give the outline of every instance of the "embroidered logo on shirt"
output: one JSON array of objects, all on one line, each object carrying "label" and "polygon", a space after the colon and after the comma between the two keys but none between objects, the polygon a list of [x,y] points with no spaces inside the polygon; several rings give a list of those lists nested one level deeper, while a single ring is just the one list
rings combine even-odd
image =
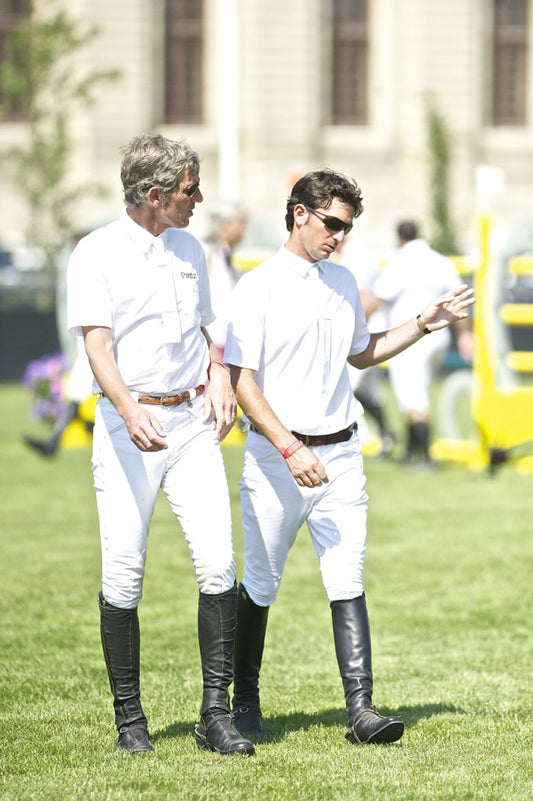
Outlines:
[{"label": "embroidered logo on shirt", "polygon": [[197,278],[197,274],[194,272],[185,272],[181,271],[180,274],[182,278],[195,279]]}]

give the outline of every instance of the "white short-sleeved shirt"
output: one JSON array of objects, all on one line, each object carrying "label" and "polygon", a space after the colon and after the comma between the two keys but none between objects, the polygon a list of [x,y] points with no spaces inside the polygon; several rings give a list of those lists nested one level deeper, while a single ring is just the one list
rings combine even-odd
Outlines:
[{"label": "white short-sleeved shirt", "polygon": [[[374,287],[380,273],[378,261],[369,250],[358,241],[353,234],[344,241],[339,258],[340,263],[352,271],[356,278],[359,291],[374,296]],[[382,309],[378,309],[367,318],[368,327],[371,332],[381,332],[387,328]]]},{"label": "white short-sleeved shirt", "polygon": [[433,299],[461,285],[461,279],[452,261],[430,248],[425,241],[418,239],[405,243],[389,261],[377,279],[374,289],[375,296],[386,302],[388,310],[388,322],[391,327],[396,327],[423,310]]},{"label": "white short-sleeved shirt", "polygon": [[351,392],[346,357],[365,351],[370,338],[355,278],[351,272],[344,267],[325,260],[312,264],[282,247],[275,256],[242,276],[233,293],[224,362],[256,371],[256,381],[275,413],[286,427],[304,434],[319,434],[332,433],[347,427],[362,413],[362,408]]},{"label": "white short-sleeved shirt", "polygon": [[129,389],[157,394],[194,387],[206,381],[209,361],[207,342],[200,329],[213,321],[204,251],[199,243],[189,232],[171,227],[157,238],[135,223],[125,211],[120,219],[91,233],[79,242],[70,258],[67,275],[67,300],[68,328],[71,334],[81,335],[81,326],[102,326],[111,328],[114,353],[122,378]]},{"label": "white short-sleeved shirt", "polygon": [[208,332],[215,344],[223,350],[225,342],[227,329],[227,317],[232,292],[241,274],[231,265],[231,252],[222,242],[206,242],[202,244],[207,259],[212,310],[215,316],[215,321],[209,325]]}]

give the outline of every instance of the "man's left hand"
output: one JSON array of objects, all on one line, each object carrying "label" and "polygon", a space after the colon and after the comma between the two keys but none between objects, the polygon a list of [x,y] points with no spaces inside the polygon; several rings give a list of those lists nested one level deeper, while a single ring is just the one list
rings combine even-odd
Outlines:
[{"label": "man's left hand", "polygon": [[465,283],[462,286],[443,295],[432,302],[421,314],[421,323],[431,331],[439,330],[447,326],[460,320],[468,318],[468,308],[476,302],[473,288],[469,288]]},{"label": "man's left hand", "polygon": [[210,371],[209,384],[205,394],[204,411],[203,421],[213,418],[216,423],[217,440],[222,441],[227,435],[235,423],[237,414],[237,404],[234,392],[232,388],[228,371],[222,364],[212,362]]}]

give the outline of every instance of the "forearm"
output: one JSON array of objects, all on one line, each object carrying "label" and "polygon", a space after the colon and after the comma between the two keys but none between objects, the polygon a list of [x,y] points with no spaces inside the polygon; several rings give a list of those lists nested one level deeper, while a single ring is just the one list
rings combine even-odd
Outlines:
[{"label": "forearm", "polygon": [[204,421],[213,415],[216,422],[217,437],[221,442],[233,426],[237,415],[237,406],[235,396],[228,371],[222,362],[217,347],[212,341],[206,329],[202,327],[202,332],[206,340],[209,352],[210,362],[208,369],[209,384],[206,392],[204,406]]},{"label": "forearm", "polygon": [[207,344],[209,353],[209,358],[211,363],[217,363],[222,365],[222,361],[221,356],[217,347],[213,342],[206,328],[202,326],[201,330]]},{"label": "forearm", "polygon": [[362,353],[349,357],[348,362],[353,366],[359,369],[363,369],[387,361],[413,344],[425,335],[418,325],[416,318],[412,318],[402,325],[387,331],[371,334],[368,346]]},{"label": "forearm", "polygon": [[245,368],[239,368],[231,366],[232,382],[235,389],[238,401],[251,423],[276,447],[283,457],[288,470],[297,484],[301,486],[314,487],[328,481],[326,470],[314,452],[302,444],[282,423],[278,418],[255,381],[255,372]]},{"label": "forearm", "polygon": [[255,381],[253,371],[243,369],[232,366],[231,371],[232,382],[238,403],[252,424],[256,428],[282,453],[294,442],[295,436],[284,426],[275,413]]},{"label": "forearm", "polygon": [[349,363],[355,367],[361,369],[386,361],[401,352],[427,334],[468,318],[468,309],[475,301],[473,290],[465,284],[433,300],[417,317],[412,318],[402,325],[388,331],[375,334],[371,334],[369,344],[364,352],[348,358]]},{"label": "forearm", "polygon": [[106,329],[88,327],[83,329],[85,346],[90,365],[103,394],[111,401],[123,419],[137,406],[124,382],[120,373],[114,357],[110,332]]}]

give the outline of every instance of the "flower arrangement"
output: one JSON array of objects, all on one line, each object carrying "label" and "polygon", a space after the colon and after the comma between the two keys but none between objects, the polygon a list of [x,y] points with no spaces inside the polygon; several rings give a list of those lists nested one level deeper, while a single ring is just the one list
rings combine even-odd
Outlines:
[{"label": "flower arrangement", "polygon": [[61,353],[44,356],[36,360],[29,362],[22,376],[22,381],[29,391],[32,398],[32,406],[29,413],[33,418],[51,423],[56,421],[64,407],[62,399],[62,388],[65,374],[68,368],[67,357]]}]

